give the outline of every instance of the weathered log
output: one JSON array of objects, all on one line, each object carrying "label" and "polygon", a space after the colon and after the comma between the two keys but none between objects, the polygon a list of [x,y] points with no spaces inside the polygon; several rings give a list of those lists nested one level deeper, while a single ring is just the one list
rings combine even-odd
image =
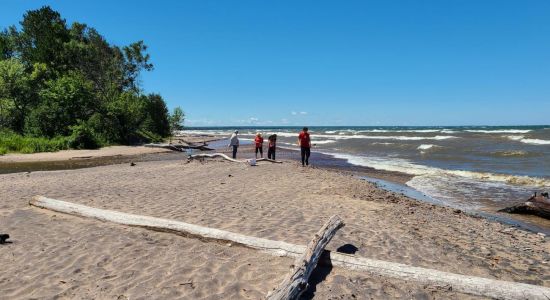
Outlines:
[{"label": "weathered log", "polygon": [[[434,285],[449,286],[453,291],[480,296],[502,299],[541,299],[548,300],[550,296],[550,288],[528,284],[503,281],[472,276],[456,274],[402,264],[359,257],[326,251],[330,259],[328,263],[333,266],[337,266],[353,270],[364,271],[375,276],[384,276],[426,285]],[[305,246],[253,237],[221,230],[176,221],[94,208],[39,196],[35,196],[30,202],[31,205],[67,214],[91,218],[126,225],[145,228],[158,231],[169,232],[191,237],[197,237],[202,240],[227,241],[252,249],[256,249],[268,254],[277,256],[300,257],[305,251]]]},{"label": "weathered log", "polygon": [[546,195],[548,193],[544,193],[540,195],[535,194],[529,198],[526,202],[499,210],[501,212],[513,213],[518,214],[527,214],[536,215],[543,218],[550,219],[550,199]]},{"label": "weathered log", "polygon": [[[249,160],[238,160],[231,158],[225,154],[221,153],[214,153],[210,154],[199,154],[191,155],[189,156],[189,160],[195,159],[208,158],[214,158],[219,157],[227,160],[232,162],[245,163],[249,163]],[[264,161],[275,163],[282,163],[282,161],[278,161],[265,158],[261,158],[256,160],[257,162]]]},{"label": "weathered log", "polygon": [[159,148],[167,149],[175,151],[183,152],[187,149],[195,149],[203,151],[210,151],[215,149],[209,148],[205,145],[190,145],[170,144],[157,144],[151,143],[153,144],[147,144],[143,145],[146,147]]},{"label": "weathered log", "polygon": [[266,158],[261,158],[256,160],[257,162],[262,161],[266,161],[274,163],[284,163],[281,161],[279,161]]},{"label": "weathered log", "polygon": [[303,255],[296,260],[294,266],[287,277],[284,280],[278,287],[268,294],[267,299],[272,300],[291,300],[298,299],[303,292],[307,289],[309,278],[326,246],[335,234],[337,230],[344,226],[343,221],[337,216],[332,216],[322,227],[310,242],[307,247]]},{"label": "weathered log", "polygon": [[226,160],[233,162],[241,163],[245,163],[248,161],[242,161],[231,158],[228,156],[222,153],[214,153],[212,154],[200,154],[190,155],[188,158],[189,160],[207,158],[213,158],[220,157]]}]

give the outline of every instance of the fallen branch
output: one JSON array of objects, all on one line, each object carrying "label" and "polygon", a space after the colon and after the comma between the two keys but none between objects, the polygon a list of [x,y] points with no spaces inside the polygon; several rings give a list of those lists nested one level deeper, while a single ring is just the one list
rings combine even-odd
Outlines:
[{"label": "fallen branch", "polygon": [[[550,296],[550,288],[522,283],[509,282],[478,277],[455,274],[431,269],[410,266],[403,264],[358,257],[337,253],[329,253],[330,259],[328,263],[332,265],[360,271],[365,271],[376,276],[385,276],[422,284],[450,286],[453,291],[469,294],[501,299],[541,299],[548,300]],[[158,231],[177,233],[181,235],[195,237],[203,240],[222,241],[229,241],[248,248],[257,249],[269,254],[277,256],[299,257],[305,252],[306,246],[248,236],[236,233],[170,220],[94,208],[48,198],[41,196],[36,196],[29,203],[34,206],[72,215],[94,218],[99,220],[112,222],[120,224],[145,228]]]},{"label": "fallen branch", "polygon": [[197,149],[203,151],[210,151],[215,149],[209,148],[205,145],[197,145],[199,146],[194,145],[190,145],[170,144],[156,144],[152,143],[151,144],[147,144],[143,145],[146,147],[159,148],[168,149],[170,150],[182,152],[187,149]]},{"label": "fallen branch", "polygon": [[256,160],[257,162],[262,161],[266,161],[274,163],[284,163],[281,161],[279,161],[266,158],[261,158]]},{"label": "fallen branch", "polygon": [[248,161],[242,161],[231,158],[228,156],[222,153],[214,153],[212,154],[200,154],[190,155],[188,158],[189,160],[207,158],[213,158],[220,157],[229,161],[234,162],[242,163],[246,163]]},{"label": "fallen branch", "polygon": [[303,255],[296,260],[295,264],[288,277],[273,291],[268,294],[267,299],[270,300],[291,300],[298,299],[300,296],[307,288],[309,278],[326,246],[335,234],[337,230],[344,226],[343,221],[337,216],[332,216],[323,226],[310,242]]},{"label": "fallen branch", "polygon": [[[238,160],[231,158],[225,154],[221,153],[213,153],[211,154],[199,154],[191,155],[189,156],[189,160],[196,159],[211,158],[215,158],[219,157],[232,162],[245,163],[249,163],[249,160]],[[271,162],[274,163],[282,163],[282,161],[278,161],[265,158],[261,158],[256,160],[256,162],[265,161]]]}]

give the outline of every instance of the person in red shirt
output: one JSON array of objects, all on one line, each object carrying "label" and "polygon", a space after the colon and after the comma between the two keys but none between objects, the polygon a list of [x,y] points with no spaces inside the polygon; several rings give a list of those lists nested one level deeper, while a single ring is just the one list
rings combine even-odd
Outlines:
[{"label": "person in red shirt", "polygon": [[309,165],[309,161],[311,144],[310,136],[308,132],[308,128],[304,127],[302,131],[299,133],[298,140],[298,146],[299,144],[301,150],[301,154],[302,166],[304,166]]},{"label": "person in red shirt", "polygon": [[262,159],[263,157],[263,144],[264,140],[262,136],[261,137],[261,133],[257,133],[255,139],[255,155],[257,160],[257,155],[259,151],[260,154]]}]

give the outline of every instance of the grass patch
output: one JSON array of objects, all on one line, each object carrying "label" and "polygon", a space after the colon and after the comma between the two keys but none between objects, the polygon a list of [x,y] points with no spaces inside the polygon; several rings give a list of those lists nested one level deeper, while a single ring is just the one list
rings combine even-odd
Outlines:
[{"label": "grass patch", "polygon": [[22,136],[9,131],[0,131],[0,155],[13,152],[22,153],[51,152],[69,149],[70,147],[71,137],[56,137],[51,139],[39,137],[34,137]]}]

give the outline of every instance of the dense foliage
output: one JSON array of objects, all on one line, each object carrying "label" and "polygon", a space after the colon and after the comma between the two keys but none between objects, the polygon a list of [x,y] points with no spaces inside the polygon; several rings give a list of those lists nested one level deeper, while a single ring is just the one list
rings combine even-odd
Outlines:
[{"label": "dense foliage", "polygon": [[141,41],[122,47],[112,45],[92,27],[76,22],[69,26],[59,13],[46,6],[40,9],[29,11],[24,15],[19,28],[12,26],[0,32],[0,136],[0,147],[8,151],[21,151],[8,146],[7,140],[14,141],[19,134],[21,141],[34,139],[60,141],[54,150],[68,147],[75,148],[94,148],[104,144],[117,143],[129,144],[149,140],[155,140],[171,135],[171,123],[180,126],[183,119],[183,112],[178,107],[175,124],[163,99],[159,94],[144,94],[140,88],[139,76],[142,71],[149,71],[153,69],[146,45]]}]

